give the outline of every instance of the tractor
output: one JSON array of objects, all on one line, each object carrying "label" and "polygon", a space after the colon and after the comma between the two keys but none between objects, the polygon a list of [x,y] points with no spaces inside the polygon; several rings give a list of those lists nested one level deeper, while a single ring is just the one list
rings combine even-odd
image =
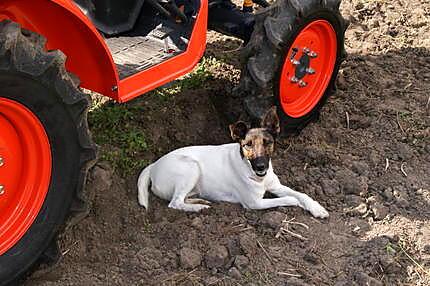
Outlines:
[{"label": "tractor", "polygon": [[56,238],[69,224],[77,221],[88,213],[88,196],[84,188],[87,172],[96,159],[96,147],[91,138],[87,122],[90,99],[85,89],[107,96],[119,103],[123,103],[173,81],[191,71],[205,52],[207,30],[210,29],[243,40],[241,55],[242,70],[240,82],[235,91],[240,98],[242,110],[252,118],[258,118],[268,106],[277,105],[284,132],[297,131],[316,118],[323,104],[335,88],[335,81],[341,62],[345,59],[344,36],[348,24],[339,12],[340,0],[277,0],[272,3],[262,0],[246,0],[238,6],[229,0],[0,0],[0,286],[19,282],[40,263],[53,263],[61,257]]}]

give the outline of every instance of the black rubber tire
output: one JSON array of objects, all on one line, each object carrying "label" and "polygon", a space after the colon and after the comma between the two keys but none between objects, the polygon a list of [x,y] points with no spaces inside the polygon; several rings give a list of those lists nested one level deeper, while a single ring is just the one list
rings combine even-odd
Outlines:
[{"label": "black rubber tire", "polygon": [[[339,68],[346,55],[344,44],[344,36],[348,23],[339,13],[340,0],[279,0],[267,8],[262,10],[256,14],[256,21],[251,39],[242,52],[242,58],[243,68],[238,92],[243,96],[243,104],[250,117],[254,119],[259,119],[270,106],[277,105],[283,133],[298,132],[313,120],[318,118],[319,112],[329,95],[335,91],[335,82]],[[282,67],[286,56],[297,34],[309,23],[320,18],[329,21],[334,28],[337,35],[338,48],[335,66],[330,82],[323,96],[316,106],[307,114],[299,118],[292,118],[285,113],[280,105],[279,94],[279,83]]]},{"label": "black rubber tire", "polygon": [[0,97],[11,99],[24,105],[36,115],[43,125],[48,136],[51,147],[52,163],[52,172],[50,186],[44,203],[35,221],[21,239],[13,247],[0,257],[0,285],[14,284],[25,276],[32,267],[42,259],[51,263],[60,257],[56,241],[58,234],[63,230],[67,219],[87,211],[86,196],[83,190],[88,169],[96,157],[96,150],[89,133],[87,122],[87,112],[90,102],[89,97],[81,92],[76,81],[65,69],[65,57],[60,51],[44,51],[45,39],[37,34],[21,29],[18,24],[3,20],[0,24]]}]

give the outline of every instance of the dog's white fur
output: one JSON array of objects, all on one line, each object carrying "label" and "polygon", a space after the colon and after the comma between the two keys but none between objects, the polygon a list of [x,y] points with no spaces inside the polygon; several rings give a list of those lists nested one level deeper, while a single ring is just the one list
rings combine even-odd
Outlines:
[{"label": "dog's white fur", "polygon": [[[154,163],[145,168],[140,175],[138,181],[138,200],[140,205],[148,209],[148,191],[150,184],[153,193],[163,199],[170,201],[169,207],[180,210],[197,212],[210,206],[199,203],[189,203],[203,201],[203,200],[189,198],[195,194],[200,198],[212,201],[222,201],[234,203],[240,203],[243,207],[251,209],[266,209],[281,206],[297,206],[309,211],[314,217],[325,218],[329,216],[328,212],[318,203],[305,194],[293,190],[281,184],[274,172],[270,161],[266,176],[262,177],[257,176],[253,170],[249,161],[240,155],[240,144],[235,143],[215,146],[192,146],[175,150],[167,154]],[[263,198],[266,191],[278,196],[278,198]]]}]

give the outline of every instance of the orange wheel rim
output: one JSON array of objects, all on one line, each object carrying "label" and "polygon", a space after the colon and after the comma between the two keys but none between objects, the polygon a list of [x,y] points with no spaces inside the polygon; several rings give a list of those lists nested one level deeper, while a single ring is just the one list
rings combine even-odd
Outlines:
[{"label": "orange wheel rim", "polygon": [[283,65],[280,80],[280,100],[282,108],[287,115],[294,118],[299,118],[309,113],[317,104],[324,94],[332,76],[335,66],[337,51],[337,38],[336,33],[332,25],[327,20],[315,20],[302,29],[296,37],[287,54]]},{"label": "orange wheel rim", "polygon": [[48,137],[43,126],[37,117],[25,106],[15,101],[0,97],[0,256],[12,248],[23,236],[33,223],[40,211],[48,191],[51,175],[51,153]]}]

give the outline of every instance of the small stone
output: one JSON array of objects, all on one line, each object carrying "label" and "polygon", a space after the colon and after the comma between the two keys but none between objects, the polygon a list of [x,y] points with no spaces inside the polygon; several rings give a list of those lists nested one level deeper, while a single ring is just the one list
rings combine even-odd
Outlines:
[{"label": "small stone", "polygon": [[191,224],[194,228],[201,229],[203,228],[203,223],[201,218],[199,217],[197,217],[193,219],[191,223]]},{"label": "small stone", "polygon": [[228,258],[228,251],[226,247],[221,245],[215,245],[210,248],[205,257],[206,265],[209,269],[216,268],[224,266],[227,262]]},{"label": "small stone", "polygon": [[242,255],[237,255],[234,262],[234,266],[238,269],[242,271],[247,268],[247,267],[249,264],[249,260],[246,256]]},{"label": "small stone", "polygon": [[242,275],[239,270],[235,267],[231,267],[228,272],[228,275],[233,278],[238,280],[242,278]]},{"label": "small stone", "polygon": [[368,186],[366,182],[356,177],[352,177],[349,182],[348,184],[344,185],[344,190],[345,194],[354,194],[359,195],[364,193],[367,192]]},{"label": "small stone", "polygon": [[344,170],[341,170],[337,171],[335,175],[337,180],[340,184],[342,187],[343,192],[346,194],[350,194],[359,195],[364,193],[367,192],[368,187],[367,183],[363,177],[357,177],[352,171],[343,169]]},{"label": "small stone", "polygon": [[339,182],[333,179],[332,180],[326,179],[322,179],[320,183],[321,183],[321,186],[324,193],[329,196],[333,196],[338,195],[340,191],[340,187]]},{"label": "small stone", "polygon": [[245,233],[240,234],[239,241],[240,246],[244,253],[248,255],[248,256],[251,255],[255,254],[257,246],[256,243],[254,235],[250,234],[249,232],[245,232]]},{"label": "small stone", "polygon": [[202,256],[200,252],[199,251],[188,248],[185,247],[180,250],[180,263],[183,268],[191,269],[195,268],[201,264]]},{"label": "small stone", "polygon": [[352,164],[351,168],[353,172],[357,173],[359,175],[367,175],[369,171],[369,165],[368,167],[367,163],[358,161],[354,161]]},{"label": "small stone", "polygon": [[371,208],[374,215],[375,220],[381,220],[385,218],[387,216],[389,212],[389,208],[385,206],[378,202],[371,207]]},{"label": "small stone", "polygon": [[309,252],[304,255],[304,260],[311,263],[316,265],[319,264],[319,260],[318,256],[314,253],[313,252]]},{"label": "small stone", "polygon": [[272,212],[268,212],[263,215],[261,220],[263,225],[276,229],[280,226],[282,222],[285,218],[285,214],[282,213],[278,211],[270,211]]},{"label": "small stone", "polygon": [[410,205],[410,204],[409,200],[408,200],[403,197],[399,197],[397,200],[398,205],[403,208],[405,209],[409,207]]},{"label": "small stone", "polygon": [[354,277],[359,286],[382,286],[383,284],[383,283],[376,279],[370,276],[363,272],[359,272],[355,274]]},{"label": "small stone", "polygon": [[408,145],[404,143],[398,143],[397,146],[397,154],[400,158],[401,159],[405,161],[410,160],[413,156],[413,152],[409,146],[410,145]]},{"label": "small stone", "polygon": [[241,252],[241,250],[237,240],[236,239],[232,239],[228,241],[227,246],[230,256],[234,256],[233,257],[240,254]]},{"label": "small stone", "polygon": [[383,195],[388,201],[391,201],[393,198],[393,192],[391,188],[388,188],[384,190]]}]

